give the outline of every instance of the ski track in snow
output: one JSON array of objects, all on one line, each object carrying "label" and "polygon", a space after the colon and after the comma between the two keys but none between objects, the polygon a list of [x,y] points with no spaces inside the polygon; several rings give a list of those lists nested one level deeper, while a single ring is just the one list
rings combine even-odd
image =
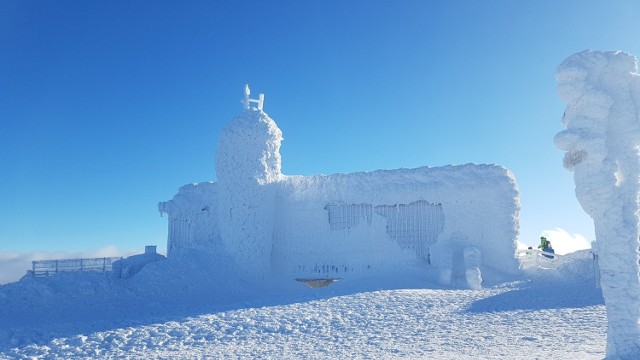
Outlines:
[{"label": "ski track in snow", "polygon": [[[118,327],[115,322],[112,329],[49,339],[39,344],[30,344],[9,348],[4,344],[0,359],[27,358],[69,359],[73,358],[370,358],[490,359],[495,358],[520,359],[600,359],[604,357],[606,334],[606,313],[600,294],[591,284],[545,284],[533,282],[517,282],[478,290],[426,289],[380,290],[308,300],[301,297],[298,302],[287,301],[280,305],[258,306],[192,316],[131,327]],[[310,290],[308,294],[320,294],[319,289]],[[51,330],[43,324],[42,333]]]}]

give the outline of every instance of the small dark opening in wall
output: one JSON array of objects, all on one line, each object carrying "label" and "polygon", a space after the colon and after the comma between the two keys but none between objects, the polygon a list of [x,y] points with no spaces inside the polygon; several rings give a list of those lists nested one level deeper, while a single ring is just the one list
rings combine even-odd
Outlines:
[{"label": "small dark opening in wall", "polygon": [[337,281],[342,280],[339,278],[329,278],[313,279],[309,279],[297,278],[296,281],[304,283],[307,286],[311,288],[318,288],[327,286],[332,284]]}]

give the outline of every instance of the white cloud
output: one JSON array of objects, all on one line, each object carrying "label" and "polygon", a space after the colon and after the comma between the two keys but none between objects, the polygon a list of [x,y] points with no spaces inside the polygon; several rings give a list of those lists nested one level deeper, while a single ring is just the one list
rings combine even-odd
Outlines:
[{"label": "white cloud", "polygon": [[553,248],[557,254],[562,255],[577,251],[591,248],[591,243],[582,235],[577,233],[575,234],[571,234],[560,228],[554,228],[554,229],[542,231],[541,235],[547,238],[551,243]]},{"label": "white cloud", "polygon": [[125,257],[144,252],[144,249],[128,250],[121,250],[112,244],[101,248],[86,251],[70,252],[30,252],[26,253],[10,252],[0,252],[0,284],[17,281],[26,274],[27,270],[31,269],[33,260],[65,259],[82,258],[115,257]]}]

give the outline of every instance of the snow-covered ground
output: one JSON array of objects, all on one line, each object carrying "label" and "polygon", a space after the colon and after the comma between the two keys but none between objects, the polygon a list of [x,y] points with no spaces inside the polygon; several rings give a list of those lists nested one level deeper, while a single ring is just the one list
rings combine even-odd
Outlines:
[{"label": "snow-covered ground", "polygon": [[606,315],[600,291],[594,285],[592,264],[587,256],[566,257],[558,270],[539,270],[498,284],[486,284],[480,291],[440,287],[420,268],[365,278],[341,281],[324,288],[311,289],[299,283],[251,285],[234,276],[233,265],[207,262],[196,253],[187,253],[168,260],[150,264],[131,279],[117,279],[98,274],[61,274],[50,278],[27,279],[0,287],[0,358],[260,358],[417,358],[462,359],[493,358],[524,359],[600,359],[604,357],[606,338]]}]

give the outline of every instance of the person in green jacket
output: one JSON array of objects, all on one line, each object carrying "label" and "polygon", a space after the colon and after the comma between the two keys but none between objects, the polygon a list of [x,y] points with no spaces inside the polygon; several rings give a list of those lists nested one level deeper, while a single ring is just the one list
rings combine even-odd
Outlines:
[{"label": "person in green jacket", "polygon": [[540,245],[537,247],[543,251],[546,251],[550,242],[548,241],[546,237],[542,236],[541,238],[540,236]]},{"label": "person in green jacket", "polygon": [[[553,253],[555,252],[551,245],[551,244],[550,240],[549,242],[546,237],[542,236],[540,239],[541,243],[538,247],[540,249],[544,252],[549,253]],[[543,254],[543,256],[544,256],[553,260],[554,256],[547,254]]]}]

